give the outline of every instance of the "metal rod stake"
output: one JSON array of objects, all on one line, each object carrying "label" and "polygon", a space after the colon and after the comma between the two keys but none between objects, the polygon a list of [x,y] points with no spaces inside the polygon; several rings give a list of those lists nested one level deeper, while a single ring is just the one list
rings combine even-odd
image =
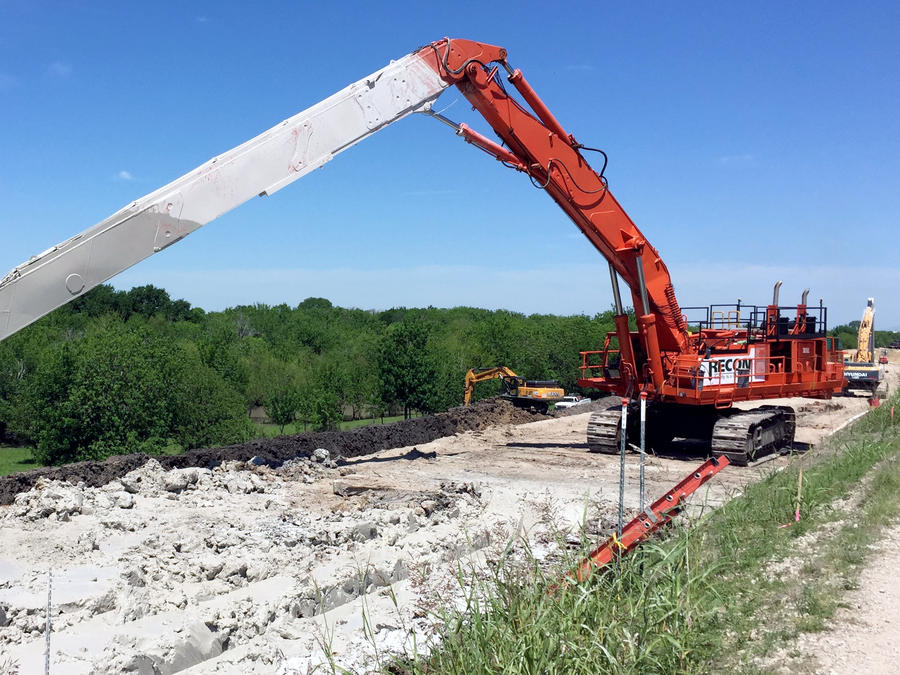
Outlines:
[{"label": "metal rod stake", "polygon": [[625,469],[627,418],[627,414],[628,398],[622,398],[621,434],[620,441],[620,476],[618,517],[617,536],[621,536],[623,528],[624,512]]},{"label": "metal rod stake", "polygon": [[51,651],[51,606],[52,584],[52,572],[48,570],[47,604],[46,613],[45,636],[46,649],[45,652],[45,675],[49,675],[50,671]]},{"label": "metal rod stake", "polygon": [[647,392],[641,392],[640,395],[640,494],[639,503],[640,511],[643,512],[645,507],[645,453],[646,447],[645,443],[646,423],[646,408]]}]

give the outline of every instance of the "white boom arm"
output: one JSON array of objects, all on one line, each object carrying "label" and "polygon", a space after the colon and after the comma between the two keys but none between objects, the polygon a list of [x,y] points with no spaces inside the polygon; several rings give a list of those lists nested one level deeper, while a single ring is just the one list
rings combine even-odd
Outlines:
[{"label": "white boom arm", "polygon": [[209,161],[180,178],[129,205],[98,224],[17,266],[0,280],[0,341],[69,301],[182,238],[254,196],[269,195],[329,161],[336,154],[410,113],[426,110],[448,85],[415,53],[402,58],[237,147]]}]

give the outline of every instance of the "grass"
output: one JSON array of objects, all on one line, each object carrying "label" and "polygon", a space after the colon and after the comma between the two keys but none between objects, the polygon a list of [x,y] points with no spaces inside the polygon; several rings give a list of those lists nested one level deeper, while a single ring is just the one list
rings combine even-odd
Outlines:
[{"label": "grass", "polygon": [[0,476],[4,476],[16,472],[28,470],[39,466],[33,458],[32,453],[30,448],[22,447],[0,446]]},{"label": "grass", "polygon": [[[882,528],[900,514],[900,492],[889,488],[899,482],[900,428],[892,425],[886,407],[875,410],[832,440],[820,462],[814,457],[796,463],[758,484],[748,487],[744,496],[729,503],[712,517],[709,529],[711,548],[718,560],[727,559],[732,572],[723,579],[733,591],[727,613],[729,632],[718,655],[718,662],[739,671],[738,661],[770,656],[801,633],[822,630],[840,606],[842,594],[855,586],[855,580]],[[778,521],[789,522],[799,469],[803,463],[803,520],[786,529],[778,529]],[[777,574],[769,570],[779,562],[782,568]]]},{"label": "grass", "polygon": [[[260,434],[259,437],[271,438],[281,435],[299,434],[313,430],[308,424],[305,429],[302,422],[285,425],[283,433],[279,425],[254,422],[254,425]],[[339,428],[343,431],[368,425],[382,423],[382,417],[365,419],[341,421]],[[385,423],[390,423],[404,420],[403,416],[387,416],[383,418]]]},{"label": "grass", "polygon": [[[743,494],[689,526],[677,527],[623,559],[620,565],[554,596],[545,591],[575,560],[565,555],[548,571],[531,556],[525,543],[510,541],[506,551],[487,567],[461,569],[456,593],[463,599],[461,608],[447,607],[448,602],[436,602],[430,610],[440,630],[440,645],[427,658],[413,652],[385,667],[392,672],[416,675],[443,673],[754,672],[767,669],[764,663],[801,632],[822,630],[841,605],[842,594],[853,587],[881,528],[900,515],[900,424],[894,426],[884,405],[839,434],[813,455],[795,458],[788,466],[747,487]],[[799,471],[803,467],[802,520],[783,530],[779,526],[793,520]]]},{"label": "grass", "polygon": [[802,551],[804,562],[776,587],[778,591],[760,599],[760,612],[774,616],[778,606],[787,608],[777,629],[764,632],[761,639],[750,645],[749,652],[765,656],[788,643],[799,633],[822,631],[842,606],[843,593],[858,588],[859,575],[883,527],[900,518],[900,454],[895,447],[895,452],[878,464],[865,478],[854,504],[846,509],[836,509],[820,529],[811,531],[815,547],[806,546]]},{"label": "grass", "polygon": [[[701,568],[691,564],[689,535],[664,544],[648,544],[627,564],[549,596],[546,588],[559,580],[558,571],[547,572],[528,555],[523,562],[508,557],[484,576],[474,572],[460,577],[460,587],[466,589],[464,610],[439,613],[445,627],[441,647],[426,659],[407,661],[395,670],[407,673],[570,673],[574,674],[654,672],[682,672],[690,669],[695,656],[683,646],[703,639],[698,630],[714,616],[720,591],[716,588],[716,567]],[[715,602],[707,604],[693,601],[697,593]]]}]

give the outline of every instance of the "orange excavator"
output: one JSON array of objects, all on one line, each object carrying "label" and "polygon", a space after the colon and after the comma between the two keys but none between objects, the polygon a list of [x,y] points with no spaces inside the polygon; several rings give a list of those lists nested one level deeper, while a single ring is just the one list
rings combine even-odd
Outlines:
[{"label": "orange excavator", "polygon": [[[607,154],[582,144],[567,132],[518,70],[511,67],[503,48],[466,41],[447,39],[425,47],[419,52],[445,81],[453,83],[493,129],[502,146],[462,125],[453,125],[459,135],[510,168],[526,174],[534,186],[547,192],[608,262],[616,311],[614,332],[609,334],[601,350],[582,352],[580,386],[619,395],[636,405],[642,391],[648,398],[647,444],[653,449],[678,437],[706,440],[712,453],[739,465],[792,444],[794,432],[794,411],[786,406],[766,406],[745,412],[732,410],[732,403],[798,396],[828,398],[841,391],[844,381],[842,356],[836,341],[826,335],[827,308],[807,306],[807,291],[797,306],[780,307],[778,281],[771,304],[761,306],[742,304],[683,309],[677,301],[672,280],[659,252],[652,246],[610,192],[605,174]],[[599,452],[617,452],[621,427],[621,412],[615,408],[593,414],[588,425],[588,447]],[[619,289],[619,277],[629,286],[638,330],[631,332]],[[530,110],[517,101],[499,76],[501,70]],[[591,153],[601,157],[600,171],[593,169],[586,158]]]},{"label": "orange excavator", "polygon": [[539,412],[547,413],[550,404],[561,399],[566,394],[557,381],[553,380],[528,380],[518,375],[505,365],[487,368],[473,368],[466,372],[464,390],[464,406],[468,406],[473,398],[475,385],[479,382],[497,378],[502,380],[502,389],[501,398],[508,400],[518,407],[534,409]]},{"label": "orange excavator", "polygon": [[[616,394],[635,403],[643,393],[648,400],[647,437],[651,449],[676,437],[699,438],[710,444],[711,452],[741,464],[790,444],[795,430],[791,408],[775,405],[744,412],[731,410],[733,402],[800,396],[827,398],[844,388],[843,362],[836,344],[826,335],[827,309],[807,306],[805,292],[799,305],[780,307],[777,284],[771,304],[681,308],[663,260],[611,193],[605,173],[608,159],[604,151],[581,144],[564,128],[520,72],[511,65],[503,47],[466,40],[445,38],[420,48],[129,205],[89,229],[33,257],[0,279],[0,340],[130,266],[180,240],[218,216],[257,195],[271,195],[387,125],[413,113],[424,113],[451,127],[463,139],[529,179],[532,185],[550,196],[608,262],[616,311],[615,328],[600,350],[582,352],[580,386]],[[455,87],[491,127],[499,142],[432,111],[433,103],[447,87]],[[613,410],[594,413],[588,428],[588,445],[599,452],[615,452],[620,434],[620,414]],[[619,288],[619,278],[629,287],[638,330],[631,332]],[[599,158],[599,170],[592,168],[587,158]]]}]

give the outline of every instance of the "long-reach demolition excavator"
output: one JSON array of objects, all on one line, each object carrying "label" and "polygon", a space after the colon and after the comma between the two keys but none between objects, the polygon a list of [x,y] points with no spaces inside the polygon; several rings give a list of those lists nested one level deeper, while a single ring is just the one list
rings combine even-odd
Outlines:
[{"label": "long-reach demolition excavator", "polygon": [[[792,308],[779,307],[777,291],[770,306],[707,307],[698,321],[690,320],[679,307],[667,268],[661,258],[611,194],[605,174],[607,158],[603,151],[581,145],[557,120],[518,69],[511,68],[504,48],[472,41],[444,39],[421,48],[131,204],[100,223],[25,262],[0,279],[0,340],[141,260],[171,245],[205,224],[256,195],[269,195],[330,160],[333,156],[393,122],[415,112],[426,113],[451,127],[459,136],[508,167],[527,175],[535,187],[545,190],[608,261],[616,306],[615,328],[600,351],[584,353],[580,385],[634,399],[645,391],[651,403],[648,424],[651,447],[675,436],[711,438],[713,454],[724,454],[738,464],[790,442],[794,434],[790,408],[766,408],[731,414],[731,403],[787,396],[829,397],[843,387],[842,357],[826,333],[826,311],[822,306],[809,308],[804,301]],[[432,111],[432,104],[448,86],[455,86],[493,129],[501,144]],[[600,412],[590,421],[588,441],[593,450],[610,451],[620,429],[615,414]],[[638,331],[630,331],[618,284],[619,276],[630,287]],[[587,154],[601,158],[599,172],[589,166]],[[513,98],[500,72],[525,103]]]},{"label": "long-reach demolition excavator", "polygon": [[501,398],[508,400],[518,407],[531,408],[543,413],[547,412],[550,404],[560,400],[566,394],[557,381],[553,380],[527,380],[505,366],[497,366],[488,368],[473,368],[466,373],[464,385],[464,406],[469,406],[474,395],[475,385],[479,382],[497,378],[502,380],[502,389]]}]

